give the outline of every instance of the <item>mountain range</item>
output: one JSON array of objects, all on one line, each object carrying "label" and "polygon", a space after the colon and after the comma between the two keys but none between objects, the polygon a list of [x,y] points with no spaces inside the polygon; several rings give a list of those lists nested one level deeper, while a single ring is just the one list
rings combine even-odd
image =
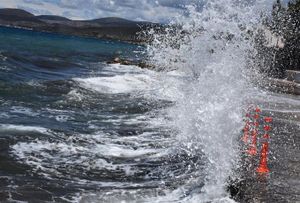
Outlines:
[{"label": "mountain range", "polygon": [[52,15],[34,15],[24,10],[18,9],[6,8],[4,9],[0,9],[0,26],[7,26],[24,28],[33,30],[37,31],[52,32],[64,34],[69,35],[90,37],[110,39],[134,42],[141,42],[145,40],[140,34],[140,32],[151,27],[155,27],[159,26],[159,24],[148,22],[142,22],[132,21],[120,18],[114,17],[101,18],[97,19],[89,20],[72,20],[64,17]]}]

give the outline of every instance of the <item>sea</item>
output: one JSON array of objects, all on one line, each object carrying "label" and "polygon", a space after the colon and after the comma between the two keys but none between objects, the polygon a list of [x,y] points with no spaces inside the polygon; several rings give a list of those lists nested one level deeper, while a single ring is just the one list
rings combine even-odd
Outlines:
[{"label": "sea", "polygon": [[[258,11],[265,11],[268,5],[259,0],[254,3],[243,3],[231,0],[210,1],[200,12],[191,5],[189,14],[178,18],[174,23],[183,25],[176,31],[169,29],[163,33],[148,32],[154,39],[149,45],[140,45],[118,41],[69,36],[0,26],[0,202],[32,203],[55,202],[162,203],[172,203],[283,202],[300,202],[300,96],[272,92],[255,83],[262,78],[256,70],[254,56],[254,46],[244,30],[256,28],[260,22]],[[241,140],[249,106],[259,107],[262,111],[260,117],[271,116],[273,120],[269,143],[268,164],[271,173],[257,174],[256,169],[260,160],[262,129],[258,135],[258,154],[250,157],[246,152],[247,147]],[[144,61],[154,66],[150,69],[142,68],[135,65],[107,64],[117,56],[137,63]]]}]

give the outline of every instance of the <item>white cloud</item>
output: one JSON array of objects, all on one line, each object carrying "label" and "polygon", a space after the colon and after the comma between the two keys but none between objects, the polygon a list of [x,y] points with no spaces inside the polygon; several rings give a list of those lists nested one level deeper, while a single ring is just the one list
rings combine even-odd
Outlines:
[{"label": "white cloud", "polygon": [[60,15],[74,19],[88,19],[106,17],[110,16],[121,17],[133,20],[141,20],[159,22],[164,22],[182,13],[181,5],[185,5],[191,2],[199,1],[197,0],[0,0],[0,7],[5,8],[23,8],[37,15],[46,14]]}]

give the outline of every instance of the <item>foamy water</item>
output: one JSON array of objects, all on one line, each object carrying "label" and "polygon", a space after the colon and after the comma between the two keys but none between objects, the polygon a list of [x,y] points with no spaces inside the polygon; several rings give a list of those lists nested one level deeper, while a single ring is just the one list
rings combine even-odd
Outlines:
[{"label": "foamy water", "polygon": [[[179,88],[183,95],[177,100],[175,106],[168,111],[174,122],[174,128],[178,129],[179,133],[175,138],[182,143],[191,154],[201,150],[206,159],[204,172],[206,176],[201,192],[185,198],[185,202],[229,202],[226,186],[229,177],[234,176],[233,171],[237,167],[239,159],[238,154],[238,138],[242,127],[243,111],[255,91],[251,85],[249,70],[255,73],[255,64],[248,60],[254,50],[252,46],[253,41],[246,39],[248,29],[254,31],[259,22],[259,16],[254,14],[265,8],[263,2],[247,3],[232,1],[209,1],[201,13],[196,12],[194,7],[189,7],[190,13],[189,17],[178,18],[174,23],[182,26],[174,36],[173,31],[163,35],[154,35],[155,41],[149,48],[151,54],[150,61],[166,71],[175,67],[184,72],[189,76]],[[184,185],[182,193],[187,189]],[[184,32],[189,35],[180,34]]]},{"label": "foamy water", "polygon": [[[266,11],[271,3],[263,1],[248,3],[231,0],[209,1],[200,12],[192,6],[188,7],[188,15],[178,16],[172,25],[180,25],[176,30],[171,29],[163,34],[149,32],[154,40],[148,47],[148,62],[156,66],[156,70],[141,69],[137,66],[109,65],[90,61],[88,74],[79,74],[63,80],[27,82],[25,87],[21,87],[25,95],[20,99],[10,95],[4,105],[8,110],[0,115],[5,124],[0,125],[1,138],[9,137],[7,153],[8,163],[12,162],[23,170],[18,177],[27,177],[26,181],[17,180],[6,187],[7,193],[12,196],[11,200],[20,200],[14,197],[15,190],[25,195],[28,189],[43,188],[33,192],[39,198],[38,194],[51,194],[46,201],[89,202],[184,202],[188,203],[211,202],[234,202],[227,190],[231,179],[240,178],[237,170],[240,166],[239,139],[243,125],[244,110],[252,103],[260,103],[263,110],[279,115],[284,121],[286,113],[295,115],[293,121],[295,126],[299,126],[298,114],[299,100],[292,97],[286,98],[281,95],[267,93],[253,86],[251,79],[256,76],[256,64],[249,59],[255,54],[253,43],[247,32],[252,31],[261,23],[257,13]],[[292,108],[284,106],[288,103]]]},{"label": "foamy water", "polygon": [[187,76],[182,72],[177,71],[173,71],[165,73],[160,73],[155,71],[147,70],[143,70],[136,66],[129,66],[114,64],[115,65],[108,66],[104,69],[104,73],[108,74],[108,76],[95,77],[89,78],[75,78],[74,81],[79,82],[79,85],[84,88],[93,91],[97,91],[98,93],[109,94],[132,94],[132,95],[157,99],[175,100],[181,96],[178,88],[182,83],[182,78]]},{"label": "foamy water", "polygon": [[35,132],[43,134],[48,134],[49,132],[49,130],[45,128],[41,127],[33,126],[15,125],[5,124],[1,124],[0,127],[0,131],[9,132],[9,131],[16,132]]}]

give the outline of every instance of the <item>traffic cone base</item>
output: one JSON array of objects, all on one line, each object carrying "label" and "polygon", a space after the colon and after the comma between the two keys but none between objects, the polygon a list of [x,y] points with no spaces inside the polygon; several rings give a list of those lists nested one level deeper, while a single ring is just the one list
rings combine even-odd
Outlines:
[{"label": "traffic cone base", "polygon": [[268,147],[268,143],[264,143],[261,151],[261,157],[259,166],[256,171],[259,173],[266,173],[270,172],[270,171],[267,165],[267,159]]},{"label": "traffic cone base", "polygon": [[257,168],[256,172],[261,173],[268,173],[271,171],[266,167],[260,167],[258,168]]}]

